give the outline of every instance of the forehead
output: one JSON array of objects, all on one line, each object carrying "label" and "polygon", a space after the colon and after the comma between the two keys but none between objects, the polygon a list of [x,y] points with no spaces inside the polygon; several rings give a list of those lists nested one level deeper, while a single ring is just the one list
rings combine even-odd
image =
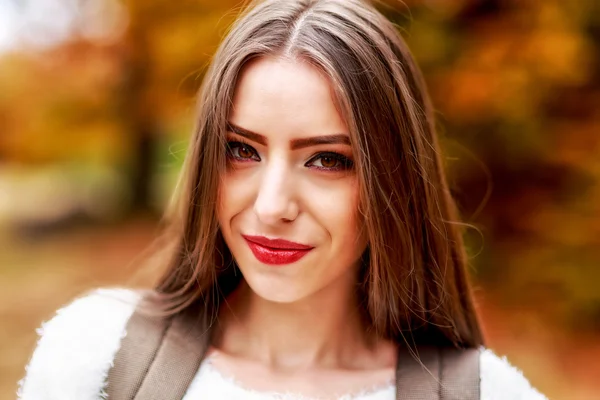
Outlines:
[{"label": "forehead", "polygon": [[314,66],[301,60],[270,57],[263,57],[251,61],[242,70],[236,86],[230,117],[232,123],[267,136],[290,137],[300,137],[347,132],[347,127],[336,106],[330,82],[324,74]]}]

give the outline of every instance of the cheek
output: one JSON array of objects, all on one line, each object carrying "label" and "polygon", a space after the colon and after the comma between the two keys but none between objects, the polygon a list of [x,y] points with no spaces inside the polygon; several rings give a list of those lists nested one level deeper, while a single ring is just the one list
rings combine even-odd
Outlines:
[{"label": "cheek", "polygon": [[327,231],[334,249],[342,250],[346,246],[361,246],[362,241],[359,237],[360,217],[358,211],[358,185],[354,178],[347,181],[336,182],[318,190],[312,190],[310,199],[311,207],[321,224]]},{"label": "cheek", "polygon": [[249,187],[247,179],[244,185],[244,180],[239,178],[236,173],[227,172],[222,176],[219,188],[219,196],[217,202],[217,217],[222,229],[229,230],[232,219],[244,209],[249,197]]}]

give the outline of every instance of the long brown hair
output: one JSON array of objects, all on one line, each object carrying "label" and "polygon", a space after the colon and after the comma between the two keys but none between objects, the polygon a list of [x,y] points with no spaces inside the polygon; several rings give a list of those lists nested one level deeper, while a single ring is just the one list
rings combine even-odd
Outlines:
[{"label": "long brown hair", "polygon": [[362,310],[374,332],[385,338],[431,344],[476,347],[483,344],[483,337],[474,307],[466,270],[467,262],[460,223],[444,174],[431,106],[422,77],[406,45],[393,25],[369,3],[357,0],[267,0],[253,3],[236,22],[220,46],[205,76],[199,97],[197,126],[192,137],[178,191],[178,206],[169,217],[172,223],[169,233],[174,240],[170,263],[154,289],[159,311],[169,316],[193,307],[199,309],[208,325],[216,318],[220,303],[238,284],[242,278],[219,230],[216,214],[220,176],[225,167],[225,131],[235,86],[241,70],[250,59],[267,55],[308,61],[330,78],[338,108],[350,131],[360,188],[360,211],[368,237],[368,247],[363,256],[359,279]]}]

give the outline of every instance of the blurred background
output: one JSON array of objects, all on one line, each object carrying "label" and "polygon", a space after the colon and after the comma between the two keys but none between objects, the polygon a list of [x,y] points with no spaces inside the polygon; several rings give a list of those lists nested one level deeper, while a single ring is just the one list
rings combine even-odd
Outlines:
[{"label": "blurred background", "polygon": [[[157,233],[160,215],[171,194],[194,121],[194,96],[212,54],[240,9],[237,0],[0,0],[0,399],[14,398],[18,381],[36,343],[36,327],[74,297],[97,286],[151,283],[155,273],[138,274],[137,266]],[[452,188],[466,221],[475,226],[466,232],[478,302],[490,347],[523,370],[533,385],[553,399],[600,399],[600,161],[600,2],[593,0],[387,0],[377,6],[399,26],[424,72],[435,104]]]}]

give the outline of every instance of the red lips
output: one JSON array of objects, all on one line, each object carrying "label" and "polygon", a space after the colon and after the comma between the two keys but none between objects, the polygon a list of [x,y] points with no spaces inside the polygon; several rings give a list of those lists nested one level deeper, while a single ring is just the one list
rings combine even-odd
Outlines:
[{"label": "red lips", "polygon": [[293,263],[301,258],[314,248],[314,247],[301,244],[281,239],[270,239],[260,236],[252,236],[242,235],[248,244],[254,255],[260,262],[271,265],[281,265]]}]

